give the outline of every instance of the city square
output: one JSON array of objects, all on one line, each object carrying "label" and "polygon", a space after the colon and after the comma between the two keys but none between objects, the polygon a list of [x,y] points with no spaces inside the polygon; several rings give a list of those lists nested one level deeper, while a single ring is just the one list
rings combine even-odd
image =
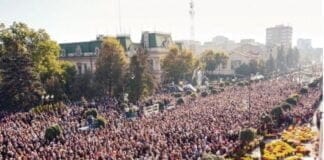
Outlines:
[{"label": "city square", "polygon": [[[77,4],[71,1],[43,2],[36,0],[15,3],[5,0],[0,0],[0,159],[19,160],[57,159],[122,160],[254,160],[324,160],[323,77],[323,58],[322,37],[317,37],[320,20],[316,19],[318,0],[296,2],[296,6],[286,10],[287,4],[277,0],[270,2],[263,0],[267,5],[255,0],[249,0],[245,3],[237,2],[243,7],[231,16],[218,14],[224,9],[228,8],[231,2],[220,2],[223,8],[207,11],[213,2],[198,2],[193,0],[144,2],[133,2],[129,0],[114,0],[93,2],[82,0]],[[308,7],[308,15],[310,25],[306,25],[296,14],[301,6]],[[250,18],[249,23],[231,28],[232,24],[229,20],[238,21],[244,15]],[[276,11],[281,15],[269,17],[267,7],[282,4]],[[218,18],[219,22],[204,22],[212,17]],[[159,13],[168,8],[170,13]],[[255,5],[264,9],[263,13]]]}]

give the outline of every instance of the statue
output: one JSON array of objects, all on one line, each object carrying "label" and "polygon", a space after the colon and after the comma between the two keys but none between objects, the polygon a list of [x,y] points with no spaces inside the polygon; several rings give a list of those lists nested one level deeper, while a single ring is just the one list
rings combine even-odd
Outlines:
[{"label": "statue", "polygon": [[195,68],[193,75],[192,80],[196,82],[197,86],[201,86],[202,85],[203,77],[203,72],[200,68],[199,66],[196,70]]}]

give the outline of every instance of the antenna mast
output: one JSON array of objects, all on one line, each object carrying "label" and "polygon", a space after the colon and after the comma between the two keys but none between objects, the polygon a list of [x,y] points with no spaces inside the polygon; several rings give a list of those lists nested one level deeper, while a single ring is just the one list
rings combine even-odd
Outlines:
[{"label": "antenna mast", "polygon": [[119,18],[118,16],[119,20],[119,30],[120,34],[119,32],[120,35],[122,33],[122,29],[121,22],[122,24],[121,19],[121,2],[120,1],[122,0],[118,0],[118,14]]},{"label": "antenna mast", "polygon": [[195,13],[194,8],[194,4],[193,0],[190,0],[189,6],[190,6],[189,12],[191,21],[190,32],[190,43],[189,43],[191,51],[194,53],[195,53],[195,42],[194,44],[195,38],[195,34],[194,21],[194,17]]}]

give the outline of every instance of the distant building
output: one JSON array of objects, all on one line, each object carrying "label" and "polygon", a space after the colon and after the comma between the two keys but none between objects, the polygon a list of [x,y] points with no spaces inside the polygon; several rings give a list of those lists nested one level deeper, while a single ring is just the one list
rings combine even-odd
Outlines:
[{"label": "distant building", "polygon": [[261,60],[265,60],[265,48],[257,45],[243,44],[245,45],[241,45],[229,52],[228,57],[229,55],[229,58],[226,65],[224,66],[220,65],[218,68],[217,67],[213,73],[214,74],[231,75],[235,74],[235,72],[236,68],[237,68],[244,63],[247,64],[252,60],[260,61]]},{"label": "distant building", "polygon": [[266,44],[267,48],[272,48],[282,46],[286,49],[287,49],[292,47],[292,37],[293,31],[292,27],[288,26],[280,25],[276,25],[278,26],[267,28],[266,31]]},{"label": "distant building", "polygon": [[297,42],[297,48],[300,50],[307,50],[312,49],[312,40],[310,39],[298,39]]},{"label": "distant building", "polygon": [[[169,50],[169,46],[173,44],[173,42],[170,34],[153,32],[142,32],[142,38],[140,43],[133,43],[129,35],[119,35],[115,37],[120,43],[124,49],[127,56],[130,57],[136,54],[137,50],[141,48],[146,50],[148,55],[148,60],[151,67],[157,79],[161,80],[161,61],[163,57],[167,54]],[[60,59],[70,61],[76,65],[76,69],[79,74],[82,74],[88,71],[94,72],[96,68],[96,60],[100,52],[102,42],[105,36],[99,35],[96,40],[83,42],[62,43],[60,44],[61,50]]]},{"label": "distant building", "polygon": [[190,50],[191,48],[191,46],[192,44],[195,50],[195,54],[197,54],[201,53],[201,43],[199,41],[187,40],[179,40],[174,42],[179,46],[181,46],[181,49],[185,49]]}]

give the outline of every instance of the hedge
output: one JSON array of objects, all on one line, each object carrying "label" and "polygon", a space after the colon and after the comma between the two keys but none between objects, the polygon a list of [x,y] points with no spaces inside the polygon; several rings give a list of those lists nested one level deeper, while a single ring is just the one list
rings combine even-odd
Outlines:
[{"label": "hedge", "polygon": [[283,112],[281,107],[279,106],[276,107],[271,110],[271,115],[277,119],[278,118],[282,116]]},{"label": "hedge", "polygon": [[66,109],[66,105],[64,103],[60,102],[59,103],[51,104],[42,105],[35,107],[31,109],[31,112],[38,114],[45,112],[49,112],[54,111],[62,110]]},{"label": "hedge", "polygon": [[61,127],[58,125],[54,125],[46,129],[45,134],[45,139],[49,141],[51,141],[57,137],[61,134]]},{"label": "hedge", "polygon": [[88,109],[85,113],[86,118],[87,117],[91,115],[95,118],[97,118],[97,116],[98,114],[96,109]]},{"label": "hedge", "polygon": [[192,99],[196,99],[197,98],[197,94],[195,93],[193,93],[190,95]]},{"label": "hedge", "polygon": [[97,124],[97,127],[102,128],[106,126],[107,122],[105,118],[101,116],[98,116],[96,120]]},{"label": "hedge", "polygon": [[244,144],[245,142],[245,144],[250,142],[254,140],[255,136],[255,132],[251,129],[244,129],[246,130],[242,130],[240,133],[240,139]]},{"label": "hedge", "polygon": [[280,107],[284,110],[286,111],[291,109],[292,105],[290,103],[284,102],[280,104]]},{"label": "hedge", "polygon": [[286,99],[286,102],[292,105],[296,105],[297,103],[297,99],[293,97],[290,97]]}]

